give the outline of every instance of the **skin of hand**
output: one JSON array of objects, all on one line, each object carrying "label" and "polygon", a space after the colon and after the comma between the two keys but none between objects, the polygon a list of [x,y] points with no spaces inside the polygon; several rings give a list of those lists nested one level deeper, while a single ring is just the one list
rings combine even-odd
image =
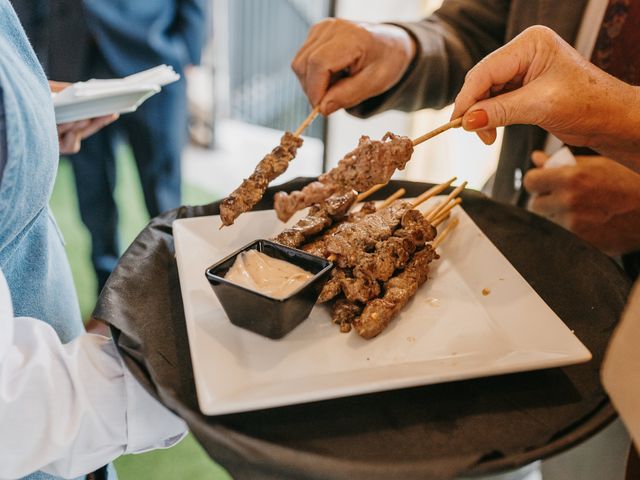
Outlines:
[{"label": "skin of hand", "polygon": [[637,128],[640,103],[640,90],[609,75],[589,62],[554,32],[544,26],[534,26],[526,30],[506,45],[486,57],[468,72],[463,86],[456,99],[452,118],[463,116],[463,128],[477,132],[485,143],[494,143],[496,136],[495,127],[514,124],[533,124],[542,127],[569,145],[586,146],[640,171],[640,135]]},{"label": "skin of hand", "polygon": [[553,168],[542,168],[549,157],[542,152],[533,152],[532,159],[537,168],[529,170],[524,178],[524,187],[532,195],[528,207],[532,211],[545,217],[571,231],[584,240],[608,254],[614,256],[640,250],[640,175],[632,170],[611,159],[600,156],[576,156],[577,165]]},{"label": "skin of hand", "polygon": [[298,52],[291,65],[312,105],[320,107],[320,112],[324,115],[328,115],[341,108],[349,108],[386,91],[395,85],[402,77],[416,54],[416,43],[408,32],[397,26],[381,24],[358,23],[330,17],[312,26],[305,42]]},{"label": "skin of hand", "polygon": [[[92,135],[114,121],[119,117],[116,113],[115,114],[84,120],[59,124],[57,125],[60,154],[64,155],[77,153],[80,149],[82,140]],[[50,88],[52,92],[59,92],[71,85],[70,83],[49,81]]]}]

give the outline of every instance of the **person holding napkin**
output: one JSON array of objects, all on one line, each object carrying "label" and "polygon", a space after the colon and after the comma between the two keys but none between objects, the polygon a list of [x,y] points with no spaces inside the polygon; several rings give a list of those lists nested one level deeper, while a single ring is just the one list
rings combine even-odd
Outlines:
[{"label": "person holding napkin", "polygon": [[84,333],[70,271],[60,234],[48,206],[58,163],[59,147],[68,151],[78,148],[80,140],[113,117],[63,126],[56,130],[50,87],[13,9],[7,0],[0,0],[0,332],[0,478],[81,478],[108,463],[120,454],[170,446],[180,440],[185,432],[185,424],[148,394],[126,370],[111,339]]}]

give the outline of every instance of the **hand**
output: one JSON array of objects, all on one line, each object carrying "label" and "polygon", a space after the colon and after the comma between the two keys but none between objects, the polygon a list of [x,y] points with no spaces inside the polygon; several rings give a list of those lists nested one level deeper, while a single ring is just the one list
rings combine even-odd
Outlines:
[{"label": "hand", "polygon": [[82,141],[118,119],[120,115],[114,114],[80,121],[59,124],[57,125],[58,133],[60,155],[76,154],[80,150]]},{"label": "hand", "polygon": [[453,119],[463,115],[463,127],[468,130],[480,130],[480,136],[486,144],[495,141],[495,128],[502,125],[519,124],[534,124],[540,126],[570,145],[587,146],[634,166],[639,166],[638,157],[640,138],[633,118],[640,102],[638,89],[616,79],[594,66],[551,30],[545,27],[535,26],[526,30],[507,45],[489,55],[469,71],[455,103]]},{"label": "hand", "polygon": [[528,207],[532,211],[557,223],[609,255],[619,255],[640,249],[640,175],[609,158],[597,156],[577,156],[577,166],[572,166],[543,169],[548,157],[542,152],[534,152],[532,159],[537,168],[531,170],[524,176],[524,186],[532,196]]},{"label": "hand", "polygon": [[[60,154],[64,155],[77,153],[81,147],[81,141],[95,133],[114,121],[119,117],[116,113],[115,114],[84,120],[59,124],[57,124]],[[52,92],[59,92],[71,85],[70,83],[49,81],[50,88]]]},{"label": "hand", "polygon": [[341,108],[349,108],[386,91],[395,85],[402,77],[415,55],[416,47],[413,38],[404,29],[392,25],[359,23],[331,18],[319,22],[310,29],[308,37],[292,62],[292,67],[313,107],[319,105],[322,115],[328,115]]}]

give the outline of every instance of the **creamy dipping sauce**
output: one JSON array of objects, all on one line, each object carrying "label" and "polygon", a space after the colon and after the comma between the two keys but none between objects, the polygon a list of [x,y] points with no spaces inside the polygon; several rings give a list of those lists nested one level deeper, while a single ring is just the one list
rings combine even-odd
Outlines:
[{"label": "creamy dipping sauce", "polygon": [[285,261],[271,257],[256,250],[249,250],[239,254],[224,278],[229,281],[249,289],[254,290],[274,298],[281,299],[288,296],[313,277],[314,275],[297,266]]}]

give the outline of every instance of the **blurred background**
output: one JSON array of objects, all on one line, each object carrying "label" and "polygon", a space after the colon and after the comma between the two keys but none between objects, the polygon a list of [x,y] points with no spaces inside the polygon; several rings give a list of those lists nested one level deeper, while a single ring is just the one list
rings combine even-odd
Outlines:
[{"label": "blurred background", "polygon": [[[204,204],[220,199],[249,175],[258,161],[278,143],[283,130],[294,130],[311,110],[289,64],[312,24],[329,15],[363,21],[418,20],[438,7],[441,0],[299,0],[211,0],[210,34],[203,56],[202,65],[187,70],[189,117],[189,142],[182,158],[183,204]],[[340,158],[357,144],[360,134],[379,138],[387,131],[415,137],[449,120],[450,109],[439,111],[423,111],[411,114],[389,112],[367,120],[359,120],[339,111],[328,119],[317,119],[308,131],[304,146],[290,168],[277,182],[283,182],[299,176],[315,176],[335,165]],[[416,148],[412,162],[397,177],[411,180],[439,182],[462,172],[473,188],[481,188],[495,168],[499,151],[485,146],[473,136],[460,131],[452,131]],[[84,318],[89,318],[96,300],[96,280],[90,259],[90,238],[80,219],[72,169],[68,159],[62,159],[51,205],[64,234]],[[116,463],[120,479],[127,480],[188,478],[195,479],[226,479],[230,477],[204,454],[193,438],[189,438],[170,450],[120,458]],[[116,201],[120,207],[119,223],[122,248],[126,247],[149,221],[131,149],[123,142],[117,149]]]}]

